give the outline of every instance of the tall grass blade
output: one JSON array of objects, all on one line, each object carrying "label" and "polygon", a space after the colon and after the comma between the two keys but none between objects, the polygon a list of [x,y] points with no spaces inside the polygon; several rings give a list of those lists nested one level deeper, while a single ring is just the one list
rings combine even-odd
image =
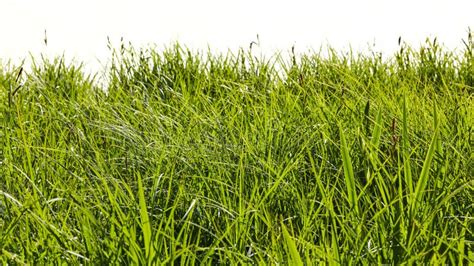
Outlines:
[{"label": "tall grass blade", "polygon": [[408,116],[406,102],[406,96],[404,96],[403,99],[403,105],[402,138],[402,147],[404,174],[405,183],[408,188],[408,191],[409,195],[413,195],[413,186],[411,166],[410,150],[407,119]]},{"label": "tall grass blade", "polygon": [[143,187],[142,180],[140,173],[139,172],[136,174],[137,178],[138,192],[138,196],[140,211],[140,224],[142,231],[144,240],[145,252],[146,257],[149,264],[154,258],[155,254],[152,239],[152,231],[146,203],[145,195]]},{"label": "tall grass blade", "polygon": [[296,246],[296,245],[292,238],[283,222],[281,222],[281,226],[286,245],[288,249],[290,257],[289,265],[296,265],[300,266],[304,265]]},{"label": "tall grass blade", "polygon": [[348,198],[351,208],[351,209],[355,211],[356,215],[359,215],[358,198],[357,200],[356,183],[354,173],[348,146],[347,145],[345,135],[341,127],[339,129],[340,134],[341,148],[342,162],[343,160],[344,176]]},{"label": "tall grass blade", "polygon": [[[427,185],[428,184],[431,165],[432,161],[434,157],[437,144],[439,128],[438,125],[434,130],[434,134],[431,141],[428,152],[427,153],[423,165],[420,175],[417,181],[416,187],[414,192],[411,204],[410,212],[413,218],[416,213],[420,204],[422,203],[422,199]],[[434,108],[435,112],[435,125],[437,125],[436,106],[435,104]]]}]

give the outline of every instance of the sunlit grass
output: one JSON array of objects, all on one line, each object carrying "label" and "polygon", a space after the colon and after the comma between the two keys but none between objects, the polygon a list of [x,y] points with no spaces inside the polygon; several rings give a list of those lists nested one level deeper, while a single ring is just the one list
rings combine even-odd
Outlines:
[{"label": "sunlit grass", "polygon": [[151,49],[138,50],[125,45],[114,51],[112,64],[107,74],[107,87],[100,87],[94,78],[84,75],[80,66],[67,64],[61,59],[36,61],[31,70],[20,72],[21,66],[0,65],[0,246],[2,263],[15,264],[72,263],[109,264],[234,264],[252,263],[277,264],[386,264],[417,263],[466,265],[473,260],[473,209],[474,43],[470,35],[462,52],[447,52],[435,41],[427,41],[425,47],[416,50],[402,44],[399,52],[392,57],[360,55],[329,50],[330,55],[308,54],[287,61],[277,56],[268,60],[255,58],[250,51],[241,50],[236,54],[219,55],[195,53],[176,45],[161,53]]}]

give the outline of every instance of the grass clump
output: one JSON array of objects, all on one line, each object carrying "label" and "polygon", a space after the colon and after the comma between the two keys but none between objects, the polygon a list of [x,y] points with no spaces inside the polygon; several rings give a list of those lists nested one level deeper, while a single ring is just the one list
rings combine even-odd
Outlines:
[{"label": "grass clump", "polygon": [[288,62],[277,56],[269,59],[256,59],[249,50],[221,55],[195,53],[176,45],[160,53],[152,49],[137,50],[126,45],[115,51],[105,87],[97,86],[94,77],[84,75],[80,66],[68,65],[60,58],[52,61],[43,59],[24,74],[15,66],[2,66],[0,73],[0,250],[2,263],[141,264],[288,263],[292,264],[407,263],[472,264],[474,158],[472,150],[473,136],[474,40],[469,36],[461,53],[445,52],[435,39],[416,51],[403,43],[398,53],[387,59],[376,53],[371,56],[329,50],[329,57],[314,53],[291,58]]}]

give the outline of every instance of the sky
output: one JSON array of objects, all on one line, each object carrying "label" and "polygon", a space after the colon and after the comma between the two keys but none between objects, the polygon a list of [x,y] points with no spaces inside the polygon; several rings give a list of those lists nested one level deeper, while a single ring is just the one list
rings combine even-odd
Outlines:
[{"label": "sky", "polygon": [[[427,37],[435,38],[449,49],[460,49],[469,29],[474,30],[474,0],[334,0],[330,1],[308,0],[186,0],[161,1],[141,0],[0,0],[0,60],[18,62],[31,54],[51,57],[64,54],[67,58],[86,63],[87,68],[96,69],[102,67],[111,56],[107,46],[107,38],[118,48],[121,38],[137,47],[155,46],[160,49],[177,41],[192,49],[208,49],[218,52],[234,51],[240,47],[246,47],[259,36],[260,44],[258,48],[262,54],[270,55],[275,52],[288,52],[293,45],[298,53],[319,49],[329,44],[340,51],[351,49],[358,51],[379,51],[388,55],[397,50],[399,36],[407,43],[416,47],[423,43]],[[43,42],[46,34],[47,45]]]}]

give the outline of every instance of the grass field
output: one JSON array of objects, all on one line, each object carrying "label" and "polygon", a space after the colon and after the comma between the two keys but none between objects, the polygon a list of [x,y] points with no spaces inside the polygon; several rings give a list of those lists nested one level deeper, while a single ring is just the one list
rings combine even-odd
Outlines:
[{"label": "grass field", "polygon": [[316,52],[288,57],[256,58],[250,49],[224,55],[191,52],[177,44],[162,52],[123,45],[114,50],[104,86],[100,86],[97,77],[85,76],[80,65],[69,64],[61,58],[50,60],[37,58],[31,70],[22,71],[19,65],[3,64],[0,68],[0,261],[4,264],[176,264],[355,264],[388,264],[417,263],[464,265],[473,263],[474,130],[474,40],[471,35],[463,42],[464,51],[446,51],[434,39],[415,49],[402,43],[398,52],[390,57],[376,53],[368,55],[330,50],[326,57]]}]

